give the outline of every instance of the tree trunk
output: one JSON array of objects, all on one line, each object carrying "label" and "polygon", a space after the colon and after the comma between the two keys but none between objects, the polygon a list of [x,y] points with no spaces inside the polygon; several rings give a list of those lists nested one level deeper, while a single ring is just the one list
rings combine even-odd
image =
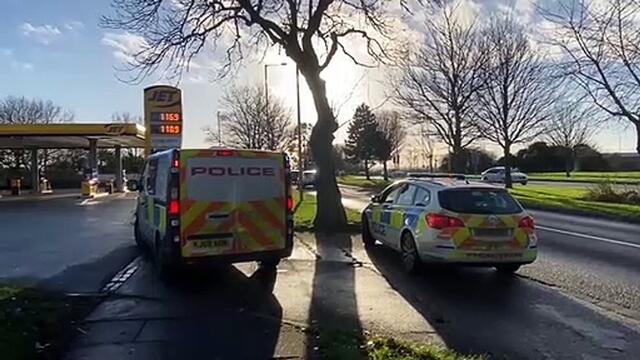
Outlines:
[{"label": "tree trunk", "polygon": [[636,150],[639,155],[640,153],[640,121],[636,122],[635,123],[637,135],[637,140],[636,138],[637,144]]},{"label": "tree trunk", "polygon": [[461,146],[456,146],[453,148],[453,152],[450,161],[452,162],[453,168],[453,173],[460,174],[464,174],[465,172],[465,162],[463,150]]},{"label": "tree trunk", "polygon": [[365,176],[367,180],[370,180],[369,166],[368,159],[365,159],[364,162],[364,166]]},{"label": "tree trunk", "polygon": [[568,179],[571,175],[571,170],[573,169],[574,161],[573,150],[569,148],[566,149],[565,166],[565,173]]},{"label": "tree trunk", "polygon": [[389,180],[388,176],[387,161],[385,160],[383,160],[383,177],[384,181],[388,181]]},{"label": "tree trunk", "polygon": [[506,189],[507,188],[511,188],[513,187],[511,174],[511,163],[512,161],[510,153],[510,146],[506,146],[504,149],[504,153],[505,165],[504,163],[505,170],[504,177],[505,175],[504,181]]},{"label": "tree trunk", "polygon": [[338,126],[327,98],[325,83],[320,77],[320,69],[309,69],[301,66],[300,69],[311,91],[317,113],[317,121],[311,132],[310,141],[310,146],[314,161],[318,169],[318,174],[316,186],[317,190],[317,210],[314,225],[316,231],[323,232],[332,232],[345,230],[347,224],[345,211],[341,201],[341,196],[335,177],[335,162],[332,143],[334,139],[333,133]]}]

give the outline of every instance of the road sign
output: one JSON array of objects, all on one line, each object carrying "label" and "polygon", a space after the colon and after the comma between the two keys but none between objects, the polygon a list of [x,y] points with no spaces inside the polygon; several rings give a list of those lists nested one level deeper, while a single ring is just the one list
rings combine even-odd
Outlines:
[{"label": "road sign", "polygon": [[179,148],[181,144],[183,124],[181,91],[179,88],[164,85],[150,86],[144,90],[144,102],[146,137],[146,155],[151,154],[153,150],[161,150],[171,148]]}]

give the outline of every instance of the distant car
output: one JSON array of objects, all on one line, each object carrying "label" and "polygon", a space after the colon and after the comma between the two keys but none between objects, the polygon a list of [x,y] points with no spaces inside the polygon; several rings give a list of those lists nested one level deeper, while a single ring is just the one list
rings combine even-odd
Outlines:
[{"label": "distant car", "polygon": [[292,185],[298,185],[299,183],[300,172],[297,170],[292,170],[290,171],[291,181]]},{"label": "distant car", "polygon": [[[486,170],[481,174],[481,180],[485,182],[496,183],[504,183],[505,179],[505,168],[502,166],[496,166],[498,167],[493,167]],[[511,168],[511,178],[513,183],[519,183],[523,185],[526,185],[528,181],[528,176],[520,171],[516,168]]]},{"label": "distant car", "polygon": [[317,170],[305,170],[307,171],[303,171],[302,176],[300,182],[302,188],[314,187],[316,186],[317,174]]},{"label": "distant car", "polygon": [[407,272],[415,272],[422,263],[447,263],[495,267],[498,272],[509,273],[517,271],[521,265],[532,263],[537,258],[538,242],[534,227],[534,220],[505,189],[486,184],[450,179],[409,179],[395,182],[373,197],[362,213],[362,241],[367,248],[379,241],[401,253],[403,265]]}]

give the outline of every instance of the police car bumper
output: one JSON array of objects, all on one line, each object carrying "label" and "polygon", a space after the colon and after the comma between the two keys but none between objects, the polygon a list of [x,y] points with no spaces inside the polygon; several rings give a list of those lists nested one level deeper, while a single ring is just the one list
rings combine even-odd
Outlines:
[{"label": "police car bumper", "polygon": [[439,246],[421,253],[422,260],[426,262],[443,263],[457,263],[466,264],[485,265],[490,266],[491,264],[502,263],[527,264],[535,261],[538,253],[537,247],[531,247],[526,249],[505,251],[484,251],[462,250],[449,247]]}]

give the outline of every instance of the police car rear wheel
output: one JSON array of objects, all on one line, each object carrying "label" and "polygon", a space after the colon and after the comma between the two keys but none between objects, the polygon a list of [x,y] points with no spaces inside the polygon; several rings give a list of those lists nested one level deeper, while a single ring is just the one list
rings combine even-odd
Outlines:
[{"label": "police car rear wheel", "polygon": [[362,227],[361,231],[362,233],[362,240],[365,247],[365,248],[369,248],[374,246],[375,244],[375,240],[372,236],[367,217],[363,213],[362,219],[362,223],[361,221]]},{"label": "police car rear wheel", "polygon": [[515,264],[506,264],[504,265],[499,265],[495,266],[496,269],[498,273],[503,274],[512,274],[519,270],[520,266],[521,265]]},{"label": "police car rear wheel", "polygon": [[160,235],[156,235],[154,246],[154,264],[159,277],[163,280],[168,281],[172,280],[175,270],[173,266],[169,263],[165,257],[161,248],[161,240],[159,236]]},{"label": "police car rear wheel", "polygon": [[402,235],[401,242],[401,253],[403,265],[406,271],[411,274],[415,274],[420,270],[421,264],[416,245],[414,240],[410,233],[406,233]]}]

